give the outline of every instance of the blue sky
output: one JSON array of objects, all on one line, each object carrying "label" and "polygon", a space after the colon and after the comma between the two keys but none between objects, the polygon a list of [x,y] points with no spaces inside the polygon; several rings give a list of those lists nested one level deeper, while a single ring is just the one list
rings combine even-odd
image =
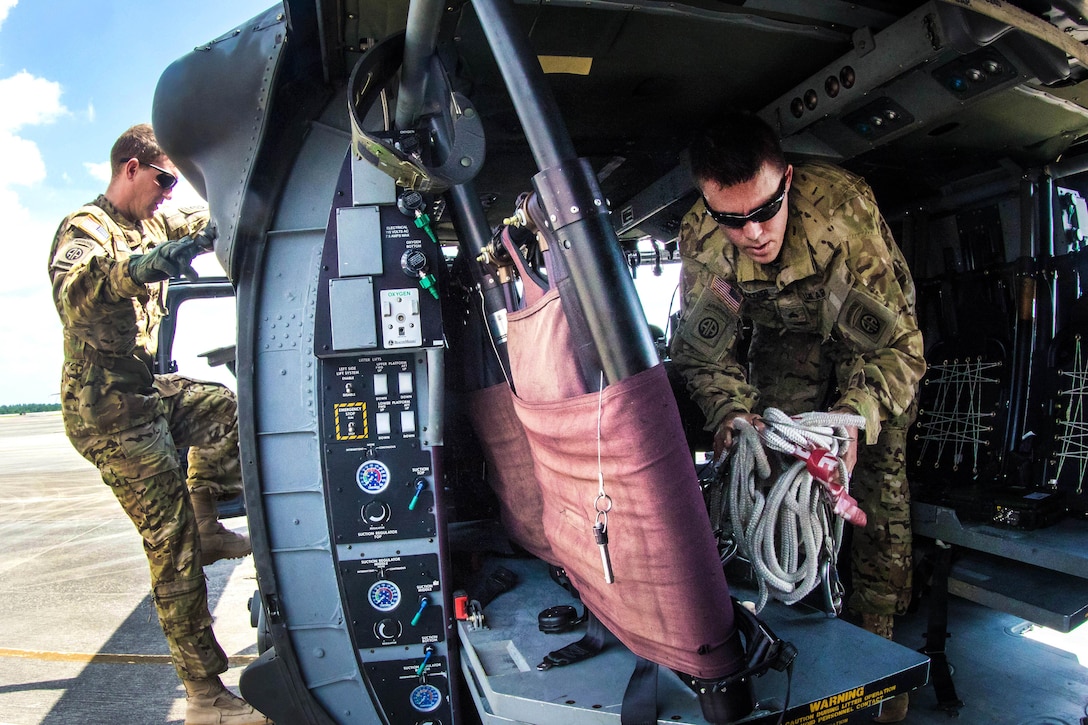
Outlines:
[{"label": "blue sky", "polygon": [[[115,139],[131,124],[150,121],[153,95],[163,69],[195,48],[277,4],[272,0],[178,0],[174,2],[148,2],[144,0],[0,0],[0,216],[5,226],[5,258],[0,265],[0,404],[56,402],[62,356],[60,326],[51,301],[46,266],[51,240],[61,218],[104,191],[108,177],[108,152]],[[197,269],[206,274],[222,273],[212,255],[203,256]],[[196,197],[190,186],[175,193],[175,203]]]}]

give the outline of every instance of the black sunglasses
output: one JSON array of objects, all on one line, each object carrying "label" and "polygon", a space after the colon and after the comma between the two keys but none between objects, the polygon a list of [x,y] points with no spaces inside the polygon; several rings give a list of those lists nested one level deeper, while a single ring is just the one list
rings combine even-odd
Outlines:
[{"label": "black sunglasses", "polygon": [[155,178],[157,184],[163,191],[171,189],[178,183],[178,179],[175,175],[156,165],[148,163],[140,162],[141,164],[159,172]]},{"label": "black sunglasses", "polygon": [[704,197],[704,204],[709,215],[720,225],[733,229],[742,229],[748,222],[763,223],[768,221],[778,214],[784,201],[786,193],[787,175],[784,174],[775,196],[769,201],[746,214],[740,214],[720,212],[712,209]]}]

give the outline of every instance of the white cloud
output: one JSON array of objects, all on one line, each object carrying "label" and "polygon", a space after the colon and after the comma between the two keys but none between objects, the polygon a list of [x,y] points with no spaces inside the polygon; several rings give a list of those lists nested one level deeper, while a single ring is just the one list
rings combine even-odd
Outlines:
[{"label": "white cloud", "polygon": [[4,283],[0,287],[5,294],[18,294],[39,287],[44,280],[44,256],[39,239],[52,237],[49,225],[33,219],[16,192],[17,187],[34,187],[46,178],[45,164],[37,144],[18,134],[25,127],[51,123],[68,112],[60,101],[61,90],[58,84],[22,71],[0,80],[0,108],[6,109],[0,116],[0,157],[5,161],[0,167],[0,214],[13,237],[21,241],[8,247],[9,262],[3,270]]},{"label": "white cloud", "polygon": [[[0,107],[5,108],[4,113],[0,115],[0,132],[12,133],[25,126],[49,123],[68,112],[60,101],[61,87],[59,83],[34,76],[24,70],[9,77],[0,79]],[[6,0],[0,0],[1,4]]]},{"label": "white cloud", "polygon": [[111,169],[110,162],[105,161],[103,162],[84,162],[83,165],[90,176],[103,182],[108,183],[111,178]]},{"label": "white cloud", "polygon": [[[38,145],[19,134],[23,129],[50,123],[69,113],[61,101],[60,84],[21,71],[0,81],[0,155],[0,214],[12,243],[7,247],[5,264],[0,269],[0,307],[12,312],[0,317],[0,339],[7,340],[0,362],[0,402],[44,402],[55,399],[61,355],[60,324],[52,304],[47,275],[47,251],[58,220],[37,220],[31,215],[15,189],[34,188],[46,180],[46,167]],[[0,23],[15,4],[12,0],[0,0]]]},{"label": "white cloud", "polygon": [[[4,163],[0,166],[0,193],[15,185],[29,186],[41,182],[46,174],[45,165],[40,152],[36,144],[4,130],[0,130],[0,158],[4,159]],[[6,204],[0,208],[7,209]]]},{"label": "white cloud", "polygon": [[[67,112],[60,100],[61,91],[60,84],[33,76],[24,70],[14,75],[0,80],[0,108],[6,109],[0,116],[0,156],[5,162],[0,168],[0,191],[4,191],[15,185],[29,186],[41,182],[45,177],[45,166],[38,147],[32,142],[17,135],[18,131],[27,126],[39,125],[52,122]],[[0,209],[6,219],[11,210],[9,204],[19,202],[8,197]],[[2,3],[6,0],[0,0],[0,12],[5,12]]]},{"label": "white cloud", "polygon": [[18,0],[0,0],[0,24],[1,26],[9,13],[9,11],[17,5]]}]

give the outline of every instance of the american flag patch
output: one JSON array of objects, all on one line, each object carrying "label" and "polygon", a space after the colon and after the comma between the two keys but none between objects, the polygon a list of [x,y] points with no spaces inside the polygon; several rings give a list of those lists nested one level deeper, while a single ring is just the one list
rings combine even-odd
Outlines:
[{"label": "american flag patch", "polygon": [[715,276],[711,284],[711,289],[734,314],[739,314],[739,310],[743,301],[743,297],[742,293],[720,277]]}]

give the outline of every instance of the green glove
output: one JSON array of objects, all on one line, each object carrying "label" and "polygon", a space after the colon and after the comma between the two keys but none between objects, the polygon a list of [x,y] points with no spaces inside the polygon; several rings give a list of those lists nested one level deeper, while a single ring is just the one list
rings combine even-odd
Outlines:
[{"label": "green glove", "polygon": [[134,281],[143,284],[163,281],[172,278],[183,276],[195,282],[200,277],[191,265],[193,258],[211,249],[215,238],[213,226],[211,234],[201,233],[176,240],[171,240],[158,245],[145,254],[133,255],[129,258],[129,273]]}]

